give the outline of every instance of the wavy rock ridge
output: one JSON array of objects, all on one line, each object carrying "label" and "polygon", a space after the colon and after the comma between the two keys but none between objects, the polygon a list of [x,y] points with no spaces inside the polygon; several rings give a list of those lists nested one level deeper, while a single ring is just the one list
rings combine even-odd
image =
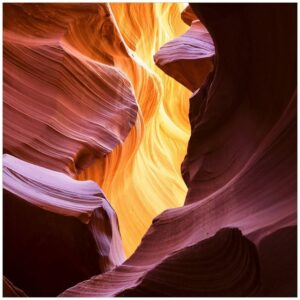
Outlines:
[{"label": "wavy rock ridge", "polygon": [[213,68],[213,57],[215,53],[214,45],[210,35],[202,23],[197,18],[189,8],[189,6],[183,11],[181,16],[182,20],[190,25],[190,29],[185,33],[179,37],[163,45],[155,55],[154,58],[155,63],[166,73],[188,88],[193,92],[200,87],[207,75]]},{"label": "wavy rock ridge", "polygon": [[[39,155],[35,157],[34,165],[24,144],[25,133],[19,137],[20,146],[7,148],[7,152],[12,153],[23,160],[6,155],[4,173],[5,203],[10,205],[11,212],[5,220],[14,230],[13,237],[20,233],[13,220],[13,213],[29,211],[28,216],[50,220],[42,229],[53,237],[53,229],[47,225],[58,224],[65,229],[57,235],[70,247],[78,244],[77,237],[85,241],[70,258],[79,261],[76,280],[69,274],[59,274],[69,281],[53,290],[47,290],[51,275],[41,287],[43,293],[64,296],[295,296],[297,292],[296,241],[297,226],[296,183],[297,140],[296,87],[296,32],[297,10],[295,4],[190,4],[181,14],[181,19],[191,28],[187,29],[180,19],[180,5],[174,4],[88,4],[14,5],[7,14],[11,19],[21,17],[22,27],[13,29],[9,18],[4,25],[8,33],[6,43],[7,67],[19,60],[14,69],[25,64],[23,55],[18,55],[18,47],[10,45],[28,42],[29,46],[23,49],[32,56],[48,53],[53,40],[61,42],[55,45],[54,55],[62,46],[80,61],[78,65],[64,55],[63,64],[65,69],[84,76],[80,70],[83,64],[96,72],[97,93],[113,79],[124,81],[115,91],[127,112],[121,119],[127,126],[118,139],[104,135],[110,144],[105,153],[102,146],[107,142],[92,130],[82,135],[95,138],[96,142],[91,150],[88,139],[77,148],[69,133],[66,140],[67,156],[59,155],[53,160],[43,161],[50,153],[38,145]],[[99,183],[117,212],[127,255],[132,252],[153,216],[162,211],[153,221],[135,252],[124,263],[116,216],[98,186],[92,181],[77,181],[60,172],[74,174],[82,169],[82,173],[76,175],[77,179],[92,179]],[[24,288],[24,275],[17,272],[5,279],[6,290],[13,294],[28,293],[32,286]],[[24,114],[23,106],[9,89],[5,91],[9,103]],[[194,93],[190,96],[189,117],[191,135],[186,152],[184,145],[188,135],[187,100],[190,93],[178,81]],[[62,92],[66,90],[50,71],[43,86],[51,82]],[[77,101],[75,107],[83,116],[82,123],[91,121]],[[43,132],[29,131],[25,121],[23,131],[30,135],[42,136]],[[187,195],[179,174],[179,164],[182,160],[181,173],[188,188]],[[36,286],[39,275],[25,283]],[[16,240],[6,234],[5,246]],[[9,118],[7,130],[17,130]],[[123,128],[117,118],[111,128]],[[32,43],[37,44],[38,54],[32,54]],[[7,80],[7,85],[13,87],[14,82],[21,85],[20,81]],[[8,134],[7,145],[17,143]],[[30,229],[24,232],[34,233],[33,226],[23,221]],[[112,71],[104,81],[105,67]],[[22,31],[34,33],[34,38],[26,36]],[[21,220],[28,213],[20,213],[16,219]],[[46,138],[51,142],[54,137],[60,136],[56,133]],[[88,261],[84,262],[86,249],[89,249]],[[185,205],[175,208],[181,202],[185,195]],[[56,100],[57,90],[49,89]],[[45,35],[47,40],[45,53],[43,44]],[[122,87],[129,93],[123,98]],[[10,57],[10,52],[17,56],[16,61]],[[130,81],[139,105],[135,102]],[[96,84],[89,82],[88,91]],[[12,253],[11,261],[19,254]],[[34,66],[35,73],[42,66]],[[128,135],[125,142],[116,146]],[[177,37],[170,42],[169,36]],[[98,104],[102,107],[103,98]]]},{"label": "wavy rock ridge", "polygon": [[[186,157],[182,167],[185,180],[189,188],[184,207],[168,210],[156,217],[135,253],[121,266],[108,273],[94,277],[65,291],[61,296],[75,296],[149,295],[162,296],[183,295],[211,296],[218,295],[295,296],[297,292],[296,275],[296,97],[296,6],[292,4],[255,5],[251,4],[232,5],[193,4],[192,8],[211,34],[216,50],[214,71],[194,93],[190,101],[190,117],[192,132]],[[227,242],[232,243],[223,258],[228,261],[252,254],[248,261],[249,271],[245,277],[241,271],[245,266],[233,268],[235,282],[230,282],[230,277],[216,255],[213,260],[206,256],[205,246],[200,247],[202,241],[206,245],[214,241],[218,244],[220,238],[240,231],[220,229],[227,227],[238,228],[246,237],[240,235],[236,241],[245,239],[245,247],[235,248],[234,241],[229,238]],[[215,284],[213,290],[209,288],[209,283],[193,285],[193,280],[199,281],[212,272],[217,277],[229,278],[224,287],[210,278]],[[200,268],[195,268],[186,274],[185,269],[191,268],[191,261],[201,264],[202,258],[207,264],[207,270],[203,276]],[[283,256],[284,262],[275,258]],[[286,36],[283,26],[290,34]],[[196,253],[191,259],[193,249]],[[175,269],[178,277],[174,276]]]},{"label": "wavy rock ridge", "polygon": [[109,66],[104,59],[100,60],[92,60],[81,51],[81,43],[73,37],[77,34],[76,27],[80,25],[82,31],[91,30],[92,25],[99,27],[100,33],[105,34],[105,28],[101,14],[102,7],[97,5],[57,4],[5,4],[4,10],[4,151],[25,160],[54,170],[72,174],[78,173],[91,164],[94,160],[108,153],[125,139],[135,122],[137,114],[137,106],[130,83],[119,69]]},{"label": "wavy rock ridge", "polygon": [[30,296],[55,296],[68,287],[99,273],[108,271],[124,261],[124,254],[116,215],[97,184],[91,181],[77,181],[64,174],[31,164],[6,154],[3,159],[4,175],[3,173],[4,200],[4,274]]},{"label": "wavy rock ridge", "polygon": [[[99,160],[77,177],[83,180],[89,179],[95,180],[101,187],[118,215],[125,251],[127,256],[131,255],[139,244],[143,235],[149,227],[154,217],[168,208],[182,206],[187,190],[181,175],[180,166],[186,152],[187,143],[190,135],[190,127],[188,119],[188,97],[192,93],[159,69],[153,61],[153,56],[158,49],[172,38],[183,34],[188,27],[179,18],[184,5],[175,3],[110,3],[110,16],[114,21],[110,27],[117,28],[121,40],[119,45],[116,41],[114,48],[110,48],[109,53],[114,54],[118,45],[124,47],[128,54],[118,51],[116,55],[112,55],[114,64],[126,74],[132,83],[141,112],[138,116],[137,123],[123,144],[117,146],[112,153]],[[146,27],[139,25],[148,23]]]}]

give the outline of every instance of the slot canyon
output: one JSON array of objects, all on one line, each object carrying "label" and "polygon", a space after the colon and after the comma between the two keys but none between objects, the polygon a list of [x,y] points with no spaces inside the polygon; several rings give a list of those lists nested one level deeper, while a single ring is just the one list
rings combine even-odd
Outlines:
[{"label": "slot canyon", "polygon": [[212,297],[262,297],[297,296],[297,3],[21,3],[3,3],[3,296],[12,297],[134,297]]}]

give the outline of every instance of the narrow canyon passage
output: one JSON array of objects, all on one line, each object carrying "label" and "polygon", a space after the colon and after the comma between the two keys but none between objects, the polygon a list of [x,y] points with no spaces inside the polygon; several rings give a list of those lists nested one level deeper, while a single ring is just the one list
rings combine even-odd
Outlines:
[{"label": "narrow canyon passage", "polygon": [[123,243],[127,256],[133,253],[140,242],[142,237],[150,225],[154,217],[166,209],[182,206],[187,192],[187,188],[182,178],[180,167],[186,153],[188,140],[190,135],[190,127],[188,116],[190,91],[165,73],[155,65],[153,56],[161,46],[186,32],[188,27],[182,20],[180,15],[186,5],[179,3],[111,3],[112,18],[132,56],[132,62],[123,62],[110,51],[116,66],[120,68],[128,77],[133,85],[136,97],[140,107],[140,112],[137,123],[124,142],[103,159],[96,162],[91,167],[80,174],[78,178],[84,180],[90,179],[98,182],[118,216]]},{"label": "narrow canyon passage", "polygon": [[3,292],[4,296],[75,297],[149,296],[156,297],[202,297],[297,296],[297,4],[217,3],[59,3],[4,3],[3,8]]}]

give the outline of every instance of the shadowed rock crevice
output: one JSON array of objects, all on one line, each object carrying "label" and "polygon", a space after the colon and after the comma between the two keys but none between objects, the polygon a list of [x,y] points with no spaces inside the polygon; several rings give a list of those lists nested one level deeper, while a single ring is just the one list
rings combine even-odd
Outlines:
[{"label": "shadowed rock crevice", "polygon": [[[223,227],[234,227],[239,229],[255,249],[255,259],[249,261],[249,268],[256,271],[261,264],[261,276],[254,271],[251,276],[243,276],[242,269],[237,267],[239,287],[251,285],[252,280],[257,283],[257,289],[245,289],[243,296],[255,296],[296,295],[297,291],[294,268],[288,271],[286,279],[283,265],[296,266],[296,258],[294,254],[280,262],[277,254],[288,255],[288,249],[296,250],[293,234],[288,232],[285,241],[279,231],[297,224],[296,211],[297,146],[296,141],[297,126],[296,101],[296,4],[193,4],[192,10],[211,35],[215,48],[214,69],[195,91],[190,100],[190,120],[192,132],[182,170],[188,189],[185,206],[165,211],[154,219],[152,224],[135,253],[121,266],[108,273],[98,276],[65,291],[62,296],[82,295],[87,296],[136,295],[188,295],[180,279],[188,272],[185,264],[179,261],[186,251],[214,236]],[[195,296],[207,295],[209,282],[205,283],[202,291],[199,284],[191,294]],[[228,284],[228,290],[224,289],[218,295],[236,296],[236,286]],[[218,260],[202,260],[207,263],[207,270],[218,268]],[[185,284],[193,284],[193,280],[202,274],[199,267]],[[174,74],[170,68],[166,72],[180,82],[176,68],[172,64]],[[195,63],[195,68],[188,74],[202,73],[202,69]],[[165,49],[161,48],[156,60]],[[224,256],[233,254],[228,250]],[[277,275],[271,275],[272,269]],[[270,288],[275,283],[277,288]],[[118,278],[117,282],[111,278]]]},{"label": "shadowed rock crevice", "polygon": [[3,277],[3,297],[27,297],[27,295],[22,290],[17,287],[9,280],[4,276]]},{"label": "shadowed rock crevice", "polygon": [[61,216],[44,210],[28,203],[7,191],[4,191],[4,201],[3,208],[5,212],[4,217],[4,235],[3,239],[4,249],[4,265],[3,267],[4,275],[11,279],[16,285],[25,291],[28,296],[56,296],[65,289],[79,282],[104,271],[99,264],[97,249],[92,235],[85,225],[80,222],[77,218]]},{"label": "shadowed rock crevice", "polygon": [[29,296],[56,296],[67,288],[92,276],[108,271],[124,261],[124,255],[116,216],[101,190],[95,183],[90,181],[82,182],[74,180],[64,174],[30,164],[6,154],[3,159],[4,165],[3,181],[4,186],[3,201],[4,219],[3,226],[4,275]]}]

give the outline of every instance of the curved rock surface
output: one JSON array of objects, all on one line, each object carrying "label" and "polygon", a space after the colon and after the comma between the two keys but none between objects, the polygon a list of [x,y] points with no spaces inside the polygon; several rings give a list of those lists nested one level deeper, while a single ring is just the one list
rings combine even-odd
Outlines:
[{"label": "curved rock surface", "polygon": [[189,5],[182,11],[181,15],[181,19],[189,26],[191,26],[193,21],[199,20],[198,18],[193,11],[190,5]]},{"label": "curved rock surface", "polygon": [[[215,53],[213,42],[210,35],[202,23],[197,19],[191,20],[193,16],[191,11],[186,9],[186,13],[181,15],[183,19],[189,18],[187,22],[191,21],[191,27],[185,34],[163,45],[155,55],[154,60],[158,67],[160,67],[164,72],[172,77],[192,91],[194,91],[200,87],[207,75],[213,68],[213,57]],[[186,14],[190,14],[187,17]]]},{"label": "curved rock surface", "polygon": [[[296,201],[297,155],[296,73],[297,51],[296,36],[297,4],[191,4],[194,16],[188,8],[181,16],[192,28],[175,42],[169,42],[166,37],[173,36],[171,23],[175,24],[180,17],[177,4],[138,4],[87,5],[67,4],[5,6],[8,10],[4,33],[7,63],[13,63],[10,53],[17,56],[21,67],[22,61],[37,46],[39,55],[63,50],[64,63],[70,69],[84,65],[90,70],[89,76],[103,67],[120,74],[116,67],[125,72],[132,83],[140,105],[136,122],[124,144],[116,147],[113,152],[86,169],[95,156],[86,141],[86,148],[71,153],[79,155],[74,168],[59,158],[50,166],[51,158],[46,166],[69,173],[85,168],[81,178],[96,178],[110,194],[109,198],[120,214],[124,231],[128,234],[127,253],[131,252],[152,215],[178,203],[185,191],[179,178],[178,160],[184,151],[183,143],[187,135],[185,113],[187,108],[187,92],[155,67],[146,54],[151,55],[167,42],[155,57],[166,59],[167,72],[195,92],[190,99],[189,117],[192,133],[182,168],[182,173],[188,189],[184,206],[166,210],[155,218],[136,251],[124,263],[116,217],[96,183],[89,181],[75,181],[64,174],[30,164],[6,154],[4,158],[4,208],[5,212],[4,228],[8,228],[4,236],[6,263],[14,266],[17,257],[20,264],[15,268],[4,268],[6,276],[28,295],[56,295],[66,288],[59,296],[295,296],[297,292],[297,205]],[[212,38],[215,51],[213,70],[204,67],[203,62],[213,56],[207,57],[202,35],[195,39],[199,24],[203,24]],[[193,67],[190,73],[180,59],[171,64],[168,59],[177,57],[167,52],[180,45],[180,56],[187,54]],[[48,259],[39,255],[50,249],[59,249],[58,253],[50,250],[57,264],[49,263]],[[39,268],[34,273],[29,269],[33,265],[52,271],[42,277]],[[198,59],[191,42],[199,43],[198,38],[202,41]],[[37,78],[46,91],[50,90],[42,76]],[[34,35],[33,39],[23,34],[29,27]],[[163,38],[157,34],[161,25],[165,25]],[[23,16],[17,23],[21,26],[11,27],[19,15]],[[20,229],[20,224],[24,231],[30,233],[29,240]],[[135,102],[129,114],[137,110]],[[27,74],[20,71],[25,83]],[[180,38],[188,42],[183,48]],[[90,39],[87,33],[95,27]],[[54,89],[62,83],[55,81]],[[98,28],[102,38],[97,39]],[[62,142],[57,139],[61,148],[66,138]],[[143,30],[139,24],[147,24]],[[28,245],[36,246],[28,251]],[[180,24],[176,28],[185,29]],[[20,246],[27,251],[19,251]]]},{"label": "curved rock surface", "polygon": [[[90,179],[96,181],[101,187],[118,215],[125,250],[127,257],[133,253],[152,222],[153,218],[168,208],[181,206],[184,202],[187,189],[181,175],[180,166],[185,155],[190,132],[190,127],[188,119],[188,99],[192,92],[164,73],[154,64],[153,55],[161,46],[174,37],[181,35],[188,29],[180,17],[181,12],[184,7],[184,3],[109,3],[109,16],[107,22],[111,28],[118,32],[120,39],[116,39],[113,47],[109,49],[114,65],[126,73],[133,85],[140,110],[136,124],[124,142],[115,148],[112,153],[97,161],[77,177],[82,180]],[[126,49],[127,54],[118,50],[120,48]]]},{"label": "curved rock surface", "polygon": [[[270,296],[297,296],[296,244],[297,206],[296,199],[297,171],[296,64],[296,22],[297,10],[295,4],[191,4],[193,10],[206,27],[213,38],[216,49],[215,68],[201,87],[196,90],[190,101],[190,117],[192,133],[183,167],[183,173],[188,189],[185,206],[168,210],[156,217],[137,250],[124,264],[109,272],[92,278],[65,291],[62,296],[162,295],[170,297],[175,289],[177,295],[187,295],[184,285],[193,287],[193,279],[201,277],[201,270],[197,268],[186,274],[186,269],[191,266],[190,256],[185,255],[194,249],[200,262],[207,252],[200,245],[216,239],[215,233],[225,227],[237,228],[253,243],[256,247],[258,258],[248,261],[253,276],[243,276],[242,267],[234,270],[240,287],[250,285],[253,289],[245,289],[243,295]],[[224,275],[215,260],[202,260],[207,262],[207,269],[216,271],[224,280]],[[232,256],[239,260],[243,255],[243,249],[233,247]],[[234,287],[228,284],[228,290],[221,293],[228,296],[237,295]],[[209,293],[201,286],[192,295],[203,296]],[[178,277],[170,275],[175,270]]]},{"label": "curved rock surface", "polygon": [[[189,91],[157,68],[153,61],[153,54],[170,39],[185,32],[188,26],[180,20],[180,14],[184,5],[177,3],[127,3],[108,4],[50,3],[38,4],[28,3],[10,4],[6,3],[4,9],[4,151],[26,161],[68,174],[79,180],[93,180],[100,185],[118,215],[126,256],[132,254],[155,216],[168,208],[181,206],[184,202],[187,189],[181,176],[180,166],[185,154],[190,132],[188,119]],[[144,24],[146,20],[148,25],[142,27],[137,24]],[[157,180],[157,173],[164,174]],[[153,197],[160,200],[154,203]]]},{"label": "curved rock surface", "polygon": [[117,217],[97,184],[91,181],[82,182],[74,180],[63,174],[28,163],[6,154],[3,160],[4,212],[4,274],[30,296],[55,296],[68,287],[91,276],[107,271],[120,264],[125,260],[118,225]]},{"label": "curved rock surface", "polygon": [[27,297],[27,296],[22,290],[18,288],[10,281],[4,276],[3,277],[3,297]]},{"label": "curved rock surface", "polygon": [[214,236],[191,246],[178,251],[164,260],[144,277],[139,279],[137,286],[121,292],[118,296],[161,297],[165,296],[172,297],[195,297],[200,295],[206,297],[247,296],[256,295],[260,288],[260,270],[257,252],[255,245],[241,235],[240,230],[227,228],[221,230]]},{"label": "curved rock surface", "polygon": [[[108,153],[125,139],[136,120],[138,110],[131,84],[119,69],[108,65],[112,62],[106,54],[100,59],[95,60],[87,56],[87,51],[82,51],[82,44],[81,33],[97,28],[100,35],[107,36],[110,31],[106,28],[105,18],[100,15],[106,13],[100,4],[4,4],[4,60],[3,64],[4,72],[4,151],[22,159],[51,169],[71,174],[77,174],[91,164],[94,160]],[[94,36],[91,36],[87,49],[94,46],[93,41]],[[109,39],[114,40],[113,34]]]}]

